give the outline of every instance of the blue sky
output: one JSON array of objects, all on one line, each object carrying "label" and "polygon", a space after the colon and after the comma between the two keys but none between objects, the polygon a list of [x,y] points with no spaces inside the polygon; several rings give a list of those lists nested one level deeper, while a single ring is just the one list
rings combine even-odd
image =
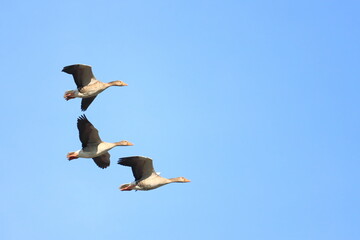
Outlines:
[{"label": "blue sky", "polygon": [[[3,2],[0,7],[2,92],[1,96],[2,122],[2,158],[0,169],[0,186],[3,194],[0,200],[0,239],[7,239],[200,239],[299,240],[310,239],[360,239],[359,149],[360,121],[359,101],[360,5],[357,1],[90,1],[15,1]],[[66,153],[81,148],[75,119],[81,115],[79,99],[65,101],[62,96],[65,90],[74,89],[75,85],[70,75],[61,72],[62,66],[80,63],[92,65],[95,76],[102,81],[124,80],[129,86],[121,88],[110,88],[96,99],[86,112],[86,116],[98,129],[103,140],[112,142],[127,139],[136,146],[111,149],[112,164],[105,170],[98,168],[90,159],[66,160]],[[116,164],[118,157],[141,155],[153,158],[155,169],[165,177],[183,176],[193,181],[186,184],[173,184],[148,192],[120,192],[117,187],[133,179],[130,169]]]}]

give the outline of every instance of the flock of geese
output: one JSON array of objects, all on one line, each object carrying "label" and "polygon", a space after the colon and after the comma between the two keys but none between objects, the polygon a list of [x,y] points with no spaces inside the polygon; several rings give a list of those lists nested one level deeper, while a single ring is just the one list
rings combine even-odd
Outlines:
[{"label": "flock of geese", "polygon": [[[113,143],[102,141],[97,130],[86,117],[84,114],[77,118],[77,125],[79,133],[79,137],[82,144],[82,149],[67,154],[68,161],[79,158],[92,158],[97,166],[103,169],[108,167],[110,164],[110,155],[108,151],[117,146],[133,146],[131,142],[124,140]],[[80,64],[77,64],[64,67],[62,71],[73,76],[77,89],[66,91],[63,97],[67,100],[78,98],[82,98],[81,105],[81,110],[86,111],[90,105],[99,94],[109,87],[114,86],[127,86],[127,84],[121,81],[114,81],[107,83],[102,82],[96,79],[92,72],[91,66]],[[183,183],[191,181],[183,177],[171,178],[169,179],[161,177],[158,173],[155,172],[152,159],[147,157],[137,156],[132,156],[130,157],[124,157],[119,159],[118,164],[125,166],[131,167],[135,181],[120,186],[120,191],[143,190],[151,190],[170,183],[177,182]]]}]

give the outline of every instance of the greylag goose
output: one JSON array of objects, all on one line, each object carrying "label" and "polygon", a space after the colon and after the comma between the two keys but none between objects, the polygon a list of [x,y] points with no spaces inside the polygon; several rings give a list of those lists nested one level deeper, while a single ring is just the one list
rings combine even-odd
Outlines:
[{"label": "greylag goose", "polygon": [[102,141],[99,136],[98,131],[88,120],[84,114],[77,119],[77,125],[79,132],[79,137],[82,144],[82,149],[74,152],[69,152],[67,155],[68,160],[71,160],[79,158],[92,158],[97,166],[104,169],[110,165],[110,155],[108,151],[117,146],[129,146],[134,145],[128,141],[123,141],[112,143]]},{"label": "greylag goose", "polygon": [[171,178],[170,179],[164,178],[154,171],[152,159],[146,157],[138,156],[134,156],[132,157],[125,157],[119,159],[118,164],[125,166],[128,166],[132,168],[133,176],[135,177],[135,181],[131,183],[121,185],[120,188],[121,191],[142,190],[151,190],[170,183],[177,182],[183,183],[191,181],[183,177]]},{"label": "greylag goose", "polygon": [[127,86],[127,84],[121,81],[114,81],[107,83],[102,82],[96,79],[92,72],[91,66],[80,64],[65,66],[62,71],[63,72],[73,75],[74,80],[77,86],[77,90],[70,90],[65,92],[64,97],[67,100],[69,100],[77,97],[82,99],[81,106],[81,110],[84,111],[86,110],[96,97],[97,95],[106,89],[111,86]]}]

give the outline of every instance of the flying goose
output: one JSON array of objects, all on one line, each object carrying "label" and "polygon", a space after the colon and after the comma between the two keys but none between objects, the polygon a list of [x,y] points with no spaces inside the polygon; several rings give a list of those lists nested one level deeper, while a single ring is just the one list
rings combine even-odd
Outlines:
[{"label": "flying goose", "polygon": [[102,82],[96,79],[92,72],[91,66],[82,64],[77,64],[73,65],[65,66],[61,71],[73,75],[74,80],[77,86],[77,90],[69,90],[65,92],[64,97],[67,100],[69,100],[77,97],[82,99],[81,106],[81,110],[84,111],[86,110],[96,97],[97,95],[106,89],[111,86],[127,86],[127,84],[121,81],[114,81],[107,83]]},{"label": "flying goose", "polygon": [[97,130],[88,120],[84,114],[77,119],[77,125],[79,132],[79,137],[82,144],[82,149],[74,152],[69,152],[67,155],[68,160],[71,160],[79,158],[92,158],[97,166],[104,169],[110,165],[110,155],[108,151],[117,146],[129,146],[134,145],[128,141],[122,141],[113,143],[103,142],[100,138]]},{"label": "flying goose", "polygon": [[164,178],[154,171],[152,158],[150,158],[139,156],[133,156],[131,157],[125,157],[119,159],[118,164],[131,167],[133,174],[135,178],[135,181],[131,183],[121,185],[120,188],[121,191],[142,190],[151,190],[170,183],[175,182],[186,183],[191,181],[183,177],[171,178],[170,179]]}]

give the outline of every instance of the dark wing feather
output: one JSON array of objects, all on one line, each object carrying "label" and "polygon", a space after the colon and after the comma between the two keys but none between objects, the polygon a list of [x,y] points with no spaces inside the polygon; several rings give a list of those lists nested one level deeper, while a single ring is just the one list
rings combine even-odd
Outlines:
[{"label": "dark wing feather", "polygon": [[136,181],[147,178],[148,177],[154,172],[153,163],[152,159],[144,157],[138,156],[134,156],[132,157],[128,157],[120,158],[118,162],[118,164],[125,166],[128,166],[132,168],[132,171]]},{"label": "dark wing feather", "polygon": [[84,98],[82,99],[81,104],[81,109],[82,111],[86,111],[89,106],[93,101],[96,97],[97,96],[92,96],[94,97]]},{"label": "dark wing feather", "polygon": [[79,132],[79,136],[80,140],[82,143],[82,148],[84,148],[86,147],[90,144],[97,144],[101,143],[101,140],[99,136],[98,131],[88,120],[85,115],[82,115],[78,118],[77,125]]},{"label": "dark wing feather", "polygon": [[74,64],[76,65],[65,66],[62,71],[69,74],[72,74],[77,87],[79,91],[82,87],[89,85],[92,80],[92,79],[96,79],[92,72],[91,66],[80,64]]},{"label": "dark wing feather", "polygon": [[107,152],[97,157],[93,158],[93,159],[97,166],[103,169],[108,167],[110,164],[110,154]]}]

